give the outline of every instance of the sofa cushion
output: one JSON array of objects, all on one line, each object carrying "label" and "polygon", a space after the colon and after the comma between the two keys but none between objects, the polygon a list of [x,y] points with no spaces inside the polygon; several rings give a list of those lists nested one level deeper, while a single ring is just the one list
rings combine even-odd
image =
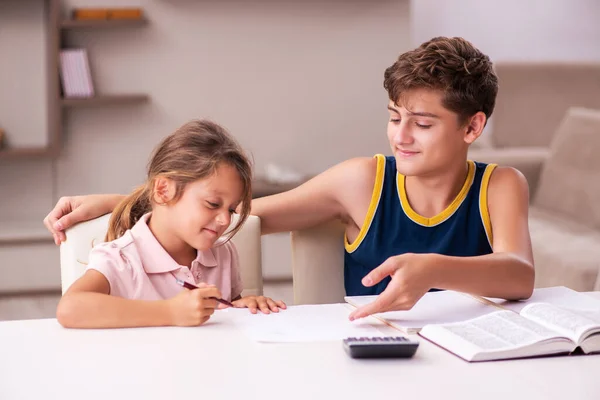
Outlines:
[{"label": "sofa cushion", "polygon": [[531,207],[529,220],[536,272],[535,287],[546,287],[563,285],[578,291],[585,291],[600,290],[600,232],[580,224],[567,220],[535,207]]},{"label": "sofa cushion", "polygon": [[539,182],[539,177],[543,166],[549,155],[549,148],[541,147],[517,147],[515,148],[474,148],[470,149],[468,155],[469,159],[486,163],[495,163],[504,166],[509,166],[517,169],[524,174],[528,182],[530,190],[530,197],[533,198]]},{"label": "sofa cushion", "polygon": [[600,111],[577,108],[570,108],[566,114],[556,133],[550,149],[550,156],[543,166],[540,178],[540,183],[533,204],[538,208],[557,213],[570,220],[578,222],[592,228],[600,229],[600,156]]},{"label": "sofa cushion", "polygon": [[551,142],[555,131],[567,109],[572,106],[600,109],[600,64],[554,63],[496,63],[495,68],[499,78],[499,90],[495,109],[491,120],[492,128],[491,139],[495,147],[540,146],[547,147]]}]

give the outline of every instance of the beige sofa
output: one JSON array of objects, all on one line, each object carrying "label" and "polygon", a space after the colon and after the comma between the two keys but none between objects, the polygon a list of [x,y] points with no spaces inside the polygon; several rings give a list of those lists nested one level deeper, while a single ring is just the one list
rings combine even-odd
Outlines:
[{"label": "beige sofa", "polygon": [[531,189],[532,199],[537,188],[542,166],[549,154],[549,147],[557,127],[568,109],[573,106],[595,109],[600,109],[600,64],[554,63],[498,63],[495,68],[499,78],[499,90],[495,110],[490,122],[490,132],[475,143],[470,153],[470,158],[481,161],[513,166],[523,172],[527,178]]},{"label": "beige sofa", "polygon": [[[532,198],[529,221],[536,268],[536,287],[563,285],[581,291],[600,290],[600,156],[600,111],[578,108],[572,108],[567,111],[555,134],[544,162],[540,163],[539,179],[534,182],[536,195]],[[292,247],[294,287],[294,299],[296,304],[324,303],[343,301],[343,228],[339,222],[334,221],[322,226],[292,233]]]},{"label": "beige sofa", "polygon": [[600,156],[600,111],[580,108],[571,108],[567,112],[557,130],[550,148],[549,157],[543,165],[539,183],[532,204],[530,215],[530,228],[536,266],[536,287],[564,285],[580,291],[600,290]]}]

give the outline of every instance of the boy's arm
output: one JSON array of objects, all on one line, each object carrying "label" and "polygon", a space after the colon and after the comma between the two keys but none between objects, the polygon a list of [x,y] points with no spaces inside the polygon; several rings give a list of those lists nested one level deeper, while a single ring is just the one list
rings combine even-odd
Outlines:
[{"label": "boy's arm", "polygon": [[367,286],[374,285],[387,276],[392,276],[392,280],[384,292],[372,303],[356,310],[351,315],[352,319],[390,310],[408,310],[431,288],[447,289],[489,297],[494,297],[512,300],[530,298],[534,284],[534,265],[528,223],[529,194],[527,182],[523,175],[513,168],[499,167],[492,174],[488,190],[488,205],[493,234],[493,254],[470,257],[454,257],[435,254],[404,254],[390,258],[366,276],[362,282]]},{"label": "boy's arm", "polygon": [[442,265],[434,262],[433,272],[435,273],[434,283],[439,284],[441,288],[461,291],[483,296],[502,298],[510,300],[526,299],[531,296],[534,285],[534,261],[528,223],[529,195],[528,185],[525,177],[518,170],[508,167],[498,167],[492,174],[488,189],[488,205],[493,237],[493,254],[475,257],[444,257],[440,260]]},{"label": "boy's arm", "polygon": [[57,308],[57,321],[66,328],[122,328],[175,325],[186,326],[200,325],[208,319],[216,306],[216,302],[205,298],[212,296],[221,298],[221,293],[214,287],[208,287],[190,291],[186,290],[171,299],[154,301],[132,300],[120,297],[109,295],[110,286],[108,281],[104,275],[96,270],[90,269],[70,287],[61,299]]},{"label": "boy's arm", "polygon": [[375,179],[376,159],[372,158],[355,158],[338,164],[313,178],[300,186],[286,192],[253,200],[252,205],[252,214],[260,217],[262,234],[297,230],[315,226],[333,219],[338,218],[345,220],[359,220],[359,225],[365,217],[357,214],[365,213],[368,208]]}]

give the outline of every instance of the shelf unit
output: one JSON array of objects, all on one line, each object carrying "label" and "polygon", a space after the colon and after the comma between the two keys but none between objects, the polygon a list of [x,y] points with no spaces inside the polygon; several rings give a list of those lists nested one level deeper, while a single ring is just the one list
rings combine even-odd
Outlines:
[{"label": "shelf unit", "polygon": [[59,71],[59,55],[62,45],[64,35],[80,30],[91,29],[116,29],[141,27],[147,24],[148,20],[144,18],[133,20],[72,20],[62,18],[61,0],[43,0],[46,23],[46,41],[45,45],[47,57],[46,61],[47,99],[48,116],[47,123],[47,146],[20,148],[0,148],[0,160],[9,160],[39,158],[56,158],[60,153],[62,142],[62,123],[63,113],[75,108],[136,104],[147,102],[149,98],[147,94],[125,93],[121,94],[117,93],[111,94],[102,93],[90,98],[62,98]]},{"label": "shelf unit", "polygon": [[121,105],[141,103],[148,101],[149,96],[144,94],[118,94],[114,95],[100,95],[89,98],[63,98],[60,105],[64,108],[85,107],[89,107],[111,105]]},{"label": "shelf unit", "polygon": [[[66,35],[75,35],[80,31],[91,29],[96,30],[111,30],[143,27],[149,21],[145,18],[138,20],[104,20],[100,21],[90,20],[77,21],[64,18],[61,0],[40,0],[43,7],[46,61],[45,61],[47,120],[45,124],[46,130],[46,145],[35,147],[6,147],[0,149],[0,168],[5,167],[11,168],[11,162],[19,160],[54,160],[60,155],[63,142],[63,118],[67,113],[76,112],[78,108],[92,108],[141,104],[149,101],[149,95],[141,93],[104,93],[100,90],[96,90],[97,95],[90,98],[63,98],[61,94],[59,55]],[[0,221],[0,246],[27,245],[39,243],[52,243],[52,237],[43,226],[40,219],[33,221]],[[56,189],[53,185],[53,201],[56,201]],[[8,136],[19,132],[6,132]],[[118,6],[118,1],[113,2]]]},{"label": "shelf unit", "polygon": [[27,158],[49,158],[54,156],[54,153],[51,148],[47,147],[24,147],[22,148],[9,148],[0,150],[0,160],[5,160]]},{"label": "shelf unit", "polygon": [[115,28],[130,27],[138,27],[147,24],[148,21],[145,17],[140,19],[132,20],[62,20],[60,23],[60,28],[64,30],[73,29],[94,29],[98,28],[103,29]]}]

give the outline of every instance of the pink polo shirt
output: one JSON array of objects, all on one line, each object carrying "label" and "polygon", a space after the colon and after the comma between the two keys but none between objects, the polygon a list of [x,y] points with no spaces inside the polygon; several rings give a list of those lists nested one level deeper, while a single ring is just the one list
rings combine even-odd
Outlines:
[{"label": "pink polo shirt", "polygon": [[141,218],[132,229],[127,231],[123,236],[111,242],[99,244],[92,249],[87,269],[97,270],[105,276],[110,285],[110,294],[128,299],[149,300],[157,300],[171,298],[184,289],[175,282],[177,278],[196,285],[202,282],[215,285],[221,291],[223,298],[230,301],[242,293],[242,284],[239,272],[239,264],[237,252],[231,241],[197,253],[197,257],[192,263],[191,267],[180,265],[167,253],[154,236],[147,225],[149,213]]}]

